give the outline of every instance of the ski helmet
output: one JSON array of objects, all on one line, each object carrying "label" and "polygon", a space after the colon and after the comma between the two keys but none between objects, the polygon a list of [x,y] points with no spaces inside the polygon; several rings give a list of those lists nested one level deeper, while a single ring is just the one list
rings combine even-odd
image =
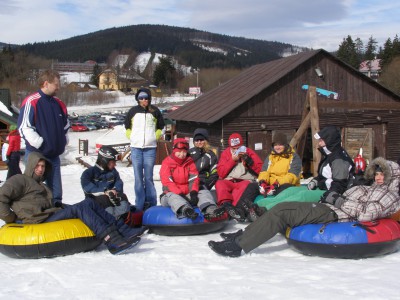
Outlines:
[{"label": "ski helmet", "polygon": [[107,169],[107,166],[110,161],[114,160],[114,161],[118,160],[118,157],[119,153],[113,148],[109,146],[103,146],[99,149],[98,154],[97,164],[103,168],[103,169]]}]

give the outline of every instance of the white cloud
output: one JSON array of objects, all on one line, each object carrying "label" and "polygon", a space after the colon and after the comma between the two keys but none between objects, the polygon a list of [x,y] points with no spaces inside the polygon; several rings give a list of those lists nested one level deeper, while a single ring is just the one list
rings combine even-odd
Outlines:
[{"label": "white cloud", "polygon": [[371,34],[381,45],[389,37],[393,38],[398,32],[398,17],[400,10],[400,4],[390,0],[377,1],[371,0],[304,0],[300,1],[286,0],[249,0],[245,1],[233,0],[120,0],[116,1],[80,0],[0,0],[1,13],[0,26],[0,42],[21,44],[31,42],[58,40],[109,28],[139,24],[161,24],[194,28],[217,33],[290,43],[295,45],[332,50],[336,50],[342,39],[348,35],[359,37],[365,42]]}]

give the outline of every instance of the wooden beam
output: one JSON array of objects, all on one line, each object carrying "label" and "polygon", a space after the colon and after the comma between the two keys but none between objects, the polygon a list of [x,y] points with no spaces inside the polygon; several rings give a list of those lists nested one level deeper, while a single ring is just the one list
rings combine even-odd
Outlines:
[{"label": "wooden beam", "polygon": [[[306,131],[310,125],[311,114],[309,111],[308,113],[304,119],[303,120],[300,126],[292,138],[289,144],[293,147],[295,147],[300,141]],[[300,157],[302,158],[302,154]]]},{"label": "wooden beam", "polygon": [[320,109],[325,108],[337,108],[353,110],[361,110],[359,111],[366,110],[400,110],[400,103],[383,102],[379,103],[363,102],[346,102],[339,100],[318,100],[318,106]]},{"label": "wooden beam", "polygon": [[317,176],[318,174],[318,165],[320,161],[321,157],[321,155],[319,151],[318,150],[318,141],[314,138],[314,134],[318,132],[319,132],[320,128],[319,127],[319,121],[318,104],[317,100],[316,87],[314,86],[310,86],[308,90],[309,100],[310,104],[311,124],[312,137],[313,153],[313,176]]}]

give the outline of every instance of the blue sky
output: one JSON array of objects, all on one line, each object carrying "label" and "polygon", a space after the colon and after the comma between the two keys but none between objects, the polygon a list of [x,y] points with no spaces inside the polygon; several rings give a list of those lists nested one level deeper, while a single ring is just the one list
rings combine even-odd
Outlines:
[{"label": "blue sky", "polygon": [[139,24],[160,24],[193,28],[227,35],[283,42],[316,49],[323,48],[329,51],[337,50],[338,46],[347,35],[361,38],[365,44],[371,35],[382,45],[386,39],[400,33],[400,1],[390,0],[263,0],[116,0],[0,0],[0,42],[18,44],[59,40],[108,28]]}]

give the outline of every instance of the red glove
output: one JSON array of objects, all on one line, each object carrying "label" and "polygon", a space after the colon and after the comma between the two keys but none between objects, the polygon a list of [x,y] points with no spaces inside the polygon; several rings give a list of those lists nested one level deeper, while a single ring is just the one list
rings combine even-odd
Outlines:
[{"label": "red glove", "polygon": [[265,180],[260,180],[258,184],[259,184],[259,190],[260,194],[266,197],[267,196],[266,191],[268,190],[269,186]]}]

